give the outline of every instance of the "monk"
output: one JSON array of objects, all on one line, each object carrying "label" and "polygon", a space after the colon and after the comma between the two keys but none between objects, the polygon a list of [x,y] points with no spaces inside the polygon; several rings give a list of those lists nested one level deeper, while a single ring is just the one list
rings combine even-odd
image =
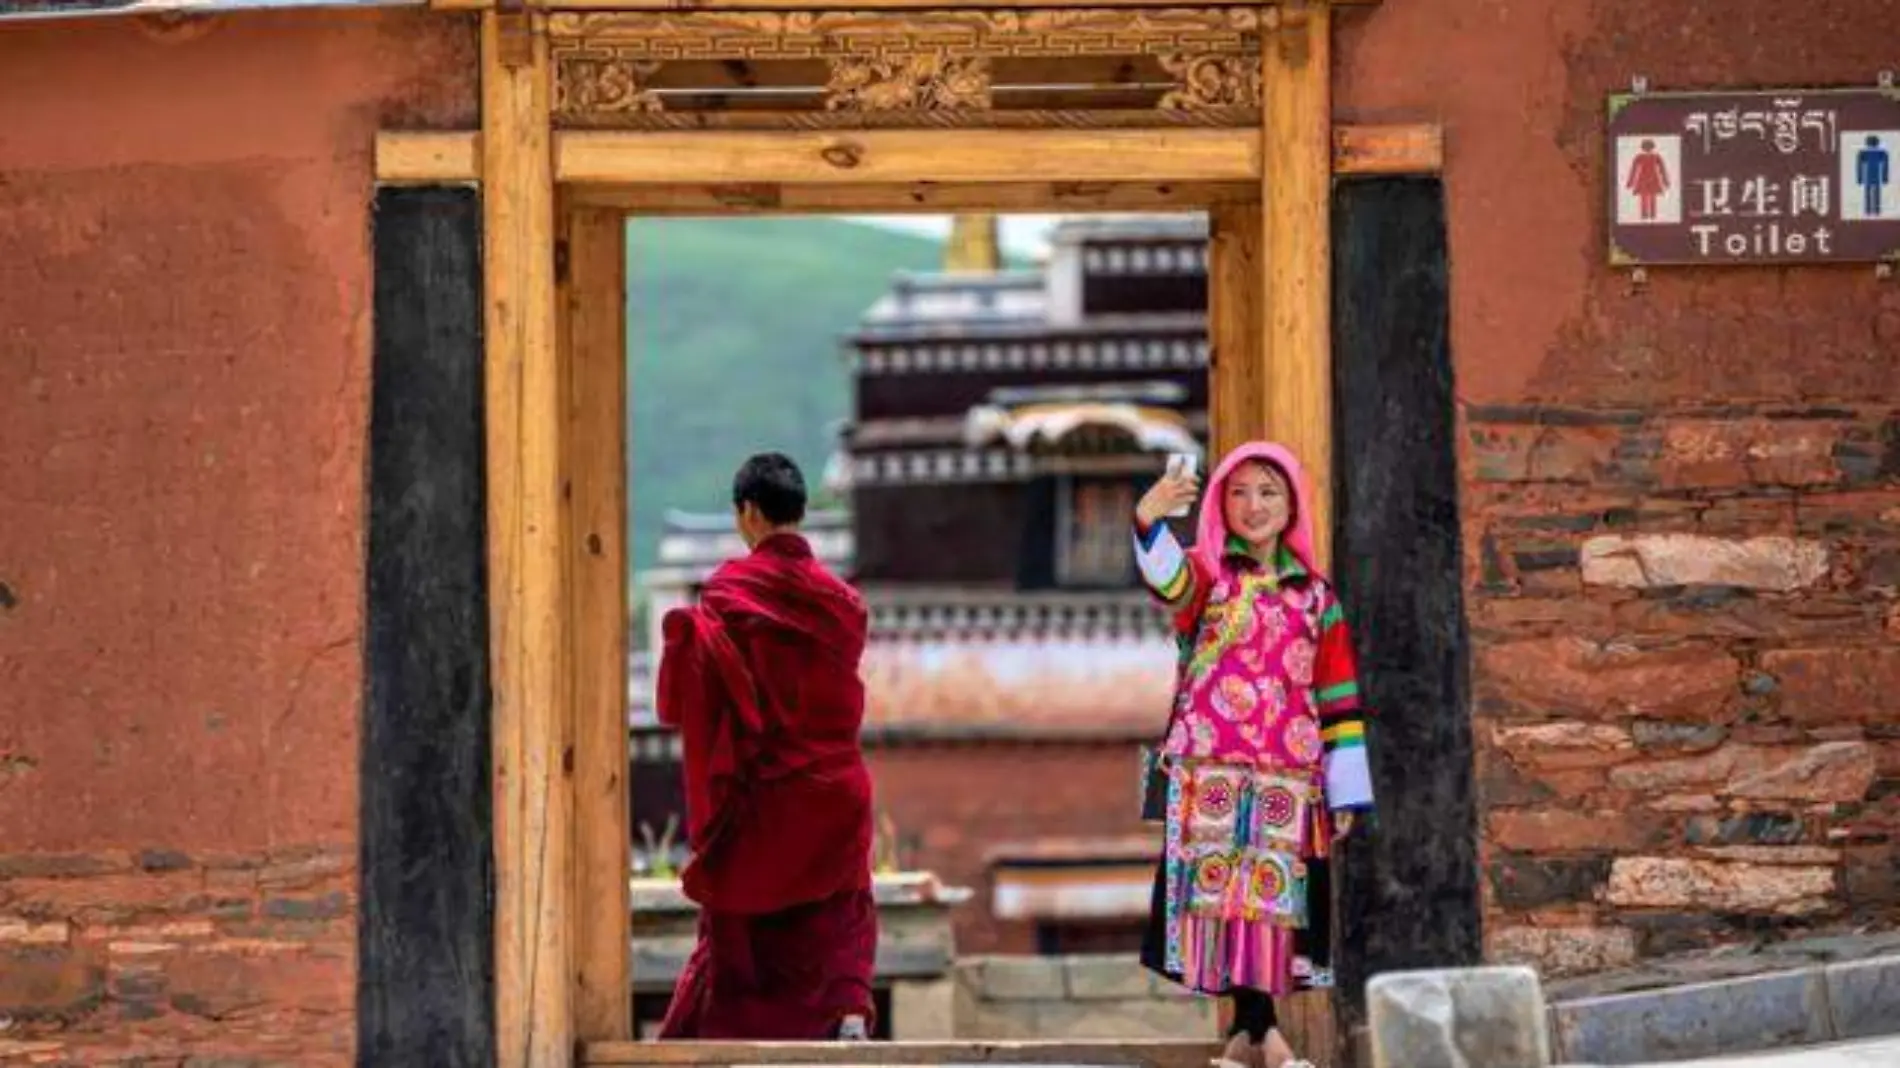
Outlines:
[{"label": "monk", "polygon": [[867,611],[857,592],[824,569],[799,531],[808,500],[803,475],[789,458],[775,453],[751,457],[739,470],[732,488],[737,527],[750,552],[714,571],[695,607],[672,610],[663,621],[664,646],[658,682],[659,717],[682,732],[687,823],[693,855],[683,872],[684,893],[701,907],[697,944],[679,980],[660,1035],[665,1039],[792,1041],[866,1038],[873,1014],[872,981],[878,930],[871,888],[873,822],[871,782],[858,740],[865,699],[859,668],[867,637]]}]

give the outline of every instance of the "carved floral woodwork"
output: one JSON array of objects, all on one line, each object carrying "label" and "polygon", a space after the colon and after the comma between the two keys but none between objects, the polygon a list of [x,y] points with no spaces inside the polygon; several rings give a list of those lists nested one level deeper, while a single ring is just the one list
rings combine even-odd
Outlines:
[{"label": "carved floral woodwork", "polygon": [[990,10],[895,12],[556,12],[549,21],[556,122],[570,128],[787,127],[945,125],[1252,125],[1261,108],[1260,37],[1279,23],[1278,8],[1225,8]]},{"label": "carved floral woodwork", "polygon": [[660,68],[659,62],[608,55],[581,54],[567,57],[557,72],[554,107],[557,114],[579,114],[601,116],[614,116],[656,113],[663,110],[660,98],[646,84]]},{"label": "carved floral woodwork", "polygon": [[990,104],[990,71],[986,57],[954,57],[927,53],[908,55],[847,56],[831,61],[825,103],[828,110],[882,111],[987,108]]},{"label": "carved floral woodwork", "polygon": [[1162,67],[1177,80],[1177,85],[1162,96],[1158,106],[1161,110],[1190,110],[1217,108],[1258,108],[1261,98],[1261,76],[1257,59],[1250,57],[1185,53],[1166,56],[1161,59]]}]

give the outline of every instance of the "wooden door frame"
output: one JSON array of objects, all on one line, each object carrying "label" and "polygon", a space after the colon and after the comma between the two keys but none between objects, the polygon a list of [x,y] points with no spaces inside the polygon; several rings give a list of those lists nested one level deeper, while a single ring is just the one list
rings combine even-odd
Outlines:
[{"label": "wooden door frame", "polygon": [[[1261,119],[1253,128],[957,129],[606,131],[556,128],[545,9],[498,10],[483,0],[439,0],[438,7],[481,8],[482,125],[480,131],[382,132],[374,146],[377,181],[389,184],[479,183],[482,188],[485,380],[495,839],[495,967],[498,1068],[565,1068],[576,1063],[629,1063],[628,824],[625,747],[626,545],[624,215],[881,212],[1206,210],[1210,213],[1210,407],[1217,450],[1267,431],[1301,453],[1314,475],[1317,551],[1326,556],[1331,526],[1330,190],[1333,176],[1437,173],[1443,156],[1436,126],[1334,126],[1330,98],[1330,7],[1294,0],[1260,42]],[[676,7],[670,0],[576,0],[567,7]],[[806,9],[806,0],[715,1],[699,6]],[[861,0],[854,9],[928,6],[905,0]],[[678,1063],[682,1057],[655,1050],[646,1059]]]}]

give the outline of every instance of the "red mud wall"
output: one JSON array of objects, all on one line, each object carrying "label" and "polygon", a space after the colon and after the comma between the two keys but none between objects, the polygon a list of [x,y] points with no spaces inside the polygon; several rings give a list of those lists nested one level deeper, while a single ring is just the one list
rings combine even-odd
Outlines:
[{"label": "red mud wall", "polygon": [[1863,268],[1656,270],[1641,291],[1604,266],[1604,97],[1642,74],[1655,89],[1871,84],[1891,53],[1900,0],[1678,0],[1520,0],[1507,4],[1389,1],[1376,10],[1342,15],[1335,96],[1343,120],[1439,120],[1445,125],[1453,336],[1463,434],[1461,458],[1490,956],[1579,971],[1758,932],[1900,920],[1893,833],[1900,818],[1900,287]]},{"label": "red mud wall", "polygon": [[868,752],[879,810],[895,825],[902,861],[909,867],[933,872],[947,884],[970,888],[976,895],[953,914],[959,953],[1035,953],[1035,931],[1029,922],[998,922],[992,915],[991,853],[1000,845],[1045,839],[1124,839],[1153,831],[1140,823],[1134,787],[1138,777],[1138,748],[1131,744],[1050,744],[902,745],[876,748]]},{"label": "red mud wall", "polygon": [[76,1059],[227,1055],[229,1062],[352,1063],[363,498],[370,326],[369,221],[372,134],[379,126],[475,123],[473,29],[442,16],[302,14],[230,17],[166,37],[139,19],[0,27],[0,561],[0,1015],[15,1021],[0,1042],[55,1042]]}]

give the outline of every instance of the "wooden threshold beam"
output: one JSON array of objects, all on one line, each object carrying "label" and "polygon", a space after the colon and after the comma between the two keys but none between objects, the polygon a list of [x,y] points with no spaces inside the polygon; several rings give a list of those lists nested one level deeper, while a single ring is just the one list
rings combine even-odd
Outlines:
[{"label": "wooden threshold beam", "polygon": [[644,1066],[648,1068],[730,1068],[734,1066],[800,1065],[903,1066],[1003,1064],[1125,1066],[1129,1068],[1203,1068],[1218,1052],[1220,1044],[1208,1041],[1071,1041],[969,1041],[846,1043],[601,1042],[584,1045],[581,1066]]},{"label": "wooden threshold beam", "polygon": [[[542,0],[530,0],[527,7],[572,10],[606,9],[634,11],[749,11],[772,10],[812,11],[842,10],[853,11],[981,10],[1035,8],[1111,8],[1155,6],[1156,0],[954,0],[779,0],[559,0],[558,4]],[[483,10],[497,6],[495,0],[428,0],[431,9],[452,11]],[[1332,0],[1332,7],[1374,8],[1383,0]],[[1200,6],[1257,6],[1261,0],[1206,0]]]},{"label": "wooden threshold beam", "polygon": [[[947,188],[962,183],[1033,188],[1038,185],[1168,185],[1255,181],[1259,176],[1259,129],[1044,131],[993,130],[825,132],[775,131],[556,133],[556,179],[604,186],[637,184],[760,188],[809,184]],[[1443,131],[1435,124],[1346,125],[1333,128],[1333,173],[1338,177],[1439,173],[1443,167]],[[376,135],[376,179],[384,184],[454,184],[480,181],[479,133],[386,131]],[[1192,145],[1192,155],[1178,162],[1117,155]],[[965,156],[965,145],[988,146],[989,151],[947,172],[936,163]],[[1025,150],[1040,153],[1040,167],[1022,159],[995,160],[993,152]],[[939,192],[940,204],[951,208],[986,203]],[[772,146],[773,162],[754,161],[743,154],[756,146]],[[911,210],[933,211],[936,205],[921,202]],[[1074,148],[1075,158],[1049,156]],[[1082,211],[1089,194],[1075,193]],[[669,156],[676,147],[690,150],[683,156]]]}]

